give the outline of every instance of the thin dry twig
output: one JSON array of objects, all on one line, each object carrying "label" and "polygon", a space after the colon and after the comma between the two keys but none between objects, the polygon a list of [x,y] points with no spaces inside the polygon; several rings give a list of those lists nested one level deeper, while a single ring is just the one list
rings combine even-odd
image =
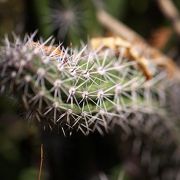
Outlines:
[{"label": "thin dry twig", "polygon": [[98,9],[97,12],[97,18],[101,24],[111,31],[112,32],[129,41],[130,42],[134,42],[138,40],[144,41],[138,34],[133,31],[130,31],[128,27],[124,24],[121,22],[117,20],[109,14],[104,10],[102,9]]},{"label": "thin dry twig", "polygon": [[157,0],[157,2],[163,14],[170,20],[175,31],[178,36],[180,36],[180,15],[172,0]]},{"label": "thin dry twig", "polygon": [[41,149],[40,150],[41,156],[40,165],[38,177],[38,180],[41,180],[42,171],[43,163],[43,155],[44,157],[43,152],[43,144],[41,144]]}]

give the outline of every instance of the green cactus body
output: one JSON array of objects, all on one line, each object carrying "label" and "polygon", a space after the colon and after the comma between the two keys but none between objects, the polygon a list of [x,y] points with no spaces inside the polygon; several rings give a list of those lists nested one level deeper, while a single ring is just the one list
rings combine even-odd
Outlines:
[{"label": "green cactus body", "polygon": [[[105,51],[102,55],[90,50],[85,46],[80,50],[72,50],[71,54],[68,53],[69,49],[63,50],[63,54],[58,56],[55,54],[56,50],[52,50],[48,55],[43,48],[47,41],[35,47],[33,45],[32,37],[28,37],[23,42],[16,38],[14,43],[10,43],[6,38],[6,44],[1,47],[1,59],[0,63],[1,77],[1,90],[11,88],[13,93],[19,95],[23,100],[26,108],[36,109],[41,117],[37,119],[47,118],[49,122],[60,125],[63,129],[65,124],[67,129],[72,129],[76,127],[76,130],[80,130],[87,135],[90,131],[99,130],[104,127],[107,131],[112,123],[118,123],[126,118],[126,114],[137,111],[146,111],[151,112],[156,109],[158,103],[153,96],[158,93],[152,91],[155,87],[154,80],[147,82],[142,74],[136,67],[136,63],[122,58],[121,54],[118,58],[109,50]],[[59,45],[56,49],[60,48]]]}]

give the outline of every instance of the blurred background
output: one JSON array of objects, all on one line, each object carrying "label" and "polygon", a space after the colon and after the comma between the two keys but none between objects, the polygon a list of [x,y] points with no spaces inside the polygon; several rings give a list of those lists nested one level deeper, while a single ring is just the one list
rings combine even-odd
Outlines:
[{"label": "blurred background", "polygon": [[[2,40],[5,35],[11,35],[12,32],[23,37],[26,33],[31,34],[37,30],[37,33],[35,39],[42,37],[44,40],[50,36],[54,36],[56,43],[63,43],[64,47],[69,45],[78,46],[83,42],[87,42],[91,37],[104,36],[110,36],[114,34],[110,30],[106,28],[98,21],[97,16],[98,8],[100,7],[115,18],[128,26],[134,31],[138,33],[145,38],[147,42],[172,57],[177,64],[180,64],[180,34],[177,33],[173,27],[172,22],[164,14],[159,5],[157,0],[0,0],[0,39]],[[37,129],[25,116],[15,98],[4,97],[0,97],[0,180],[6,180],[10,179],[17,180],[32,180],[37,179],[37,175],[39,170],[40,158],[40,145],[41,143]],[[180,0],[173,0],[174,4],[178,12],[180,8]],[[113,180],[117,179],[117,170],[114,170],[111,179]],[[46,177],[46,171],[42,174]],[[123,176],[123,172],[120,172],[120,176]]]}]

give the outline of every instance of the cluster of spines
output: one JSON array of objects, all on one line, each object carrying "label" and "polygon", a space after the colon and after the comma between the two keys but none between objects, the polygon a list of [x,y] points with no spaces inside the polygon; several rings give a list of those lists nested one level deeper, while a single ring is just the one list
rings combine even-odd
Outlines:
[{"label": "cluster of spines", "polygon": [[180,150],[178,133],[175,129],[174,123],[168,119],[168,118],[155,113],[153,114],[140,113],[136,113],[133,117],[128,117],[132,120],[128,121],[129,128],[131,126],[131,131],[129,134],[130,145],[127,142],[127,136],[126,138],[126,142],[130,148],[129,147],[130,152],[128,153],[133,156],[138,157],[138,162],[136,165],[141,169],[141,173],[145,175],[146,174],[149,179],[165,179],[169,180],[174,179],[179,179],[180,175]]},{"label": "cluster of spines", "polygon": [[[141,111],[150,113],[154,111],[157,104],[157,92],[153,92],[156,86],[156,82],[161,75],[147,82],[142,74],[136,67],[136,63],[122,58],[122,54],[117,58],[112,51],[108,50],[101,55],[94,51],[89,50],[86,45],[80,50],[63,49],[60,45],[55,48],[52,45],[51,38],[44,42],[34,44],[33,37],[27,37],[22,41],[16,37],[14,43],[10,43],[6,37],[5,43],[1,48],[0,66],[1,74],[1,79],[0,83],[2,92],[9,87],[11,92],[16,93],[22,97],[24,104],[27,109],[36,109],[40,115],[39,120],[45,117],[54,123],[60,125],[65,134],[64,124],[68,130],[75,128],[86,134],[97,129],[102,134],[102,128],[108,130],[111,124],[120,124],[125,120],[127,115],[131,113],[135,113]],[[49,42],[48,51],[44,48]],[[57,50],[61,50],[62,54],[57,54]]]}]

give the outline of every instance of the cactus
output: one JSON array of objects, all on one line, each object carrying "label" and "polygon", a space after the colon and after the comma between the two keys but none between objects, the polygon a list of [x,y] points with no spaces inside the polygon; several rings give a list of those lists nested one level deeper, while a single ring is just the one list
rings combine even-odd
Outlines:
[{"label": "cactus", "polygon": [[[97,131],[101,134],[112,129],[111,133],[105,134],[111,136],[110,141],[114,138],[118,149],[118,156],[122,160],[123,170],[129,174],[140,179],[178,179],[180,162],[178,131],[174,124],[174,121],[169,121],[169,113],[166,117],[162,116],[163,110],[162,105],[167,105],[168,103],[164,101],[165,91],[163,91],[166,74],[163,72],[155,72],[154,78],[147,81],[143,73],[139,70],[136,62],[123,57],[123,48],[119,49],[120,53],[117,55],[110,48],[100,52],[91,50],[89,46],[84,46],[80,49],[63,48],[61,45],[54,47],[51,37],[44,42],[33,42],[33,36],[27,36],[22,40],[15,36],[14,42],[10,42],[8,38],[5,38],[4,45],[1,46],[0,53],[0,89],[1,93],[8,93],[21,99],[25,109],[32,111],[35,118],[46,128],[60,127],[65,135],[71,134],[75,131],[80,131],[89,137],[79,136],[75,135],[75,141],[79,141],[82,137],[83,141],[80,147],[80,143],[74,144],[75,148],[82,150],[83,143],[87,144],[91,138],[91,132]],[[46,150],[50,147],[56,148],[57,144],[53,142],[60,142],[64,137],[51,133],[43,132],[44,136],[50,138],[45,140]],[[129,168],[129,164],[137,168],[137,174],[133,174]],[[65,143],[72,143],[73,139],[67,138]],[[57,152],[61,152],[62,145],[59,148]],[[59,163],[57,156],[54,161]],[[59,170],[54,175],[60,175]],[[74,157],[74,152],[71,145],[72,153]],[[73,164],[71,159],[69,162]]]},{"label": "cactus", "polygon": [[[74,129],[82,131],[86,135],[96,130],[102,133],[109,130],[109,128],[115,124],[120,124],[123,128],[125,123],[126,118],[130,113],[143,112],[151,113],[157,110],[159,103],[157,100],[160,94],[158,93],[156,84],[162,77],[161,73],[151,80],[147,82],[144,76],[137,68],[136,62],[130,61],[123,58],[122,51],[118,57],[110,50],[107,49],[103,54],[99,54],[95,51],[90,50],[88,46],[84,46],[80,50],[76,49],[65,49],[60,45],[56,47],[52,46],[53,40],[50,38],[41,43],[35,43],[32,36],[27,36],[22,40],[16,36],[12,44],[7,37],[3,46],[1,46],[0,69],[0,78],[1,92],[9,91],[12,94],[21,98],[26,109],[31,109],[35,114],[36,119],[44,123],[48,123],[51,128],[52,125],[59,125],[64,133],[70,132]],[[51,45],[47,46],[48,42]]]}]

